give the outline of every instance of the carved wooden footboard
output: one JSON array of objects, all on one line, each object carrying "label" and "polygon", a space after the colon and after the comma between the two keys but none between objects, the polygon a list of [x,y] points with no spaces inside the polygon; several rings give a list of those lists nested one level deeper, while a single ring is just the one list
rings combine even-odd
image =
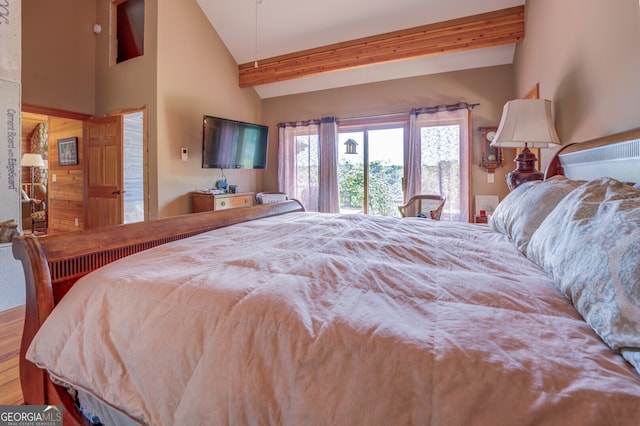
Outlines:
[{"label": "carved wooden footboard", "polygon": [[66,405],[65,413],[75,417],[67,420],[76,423],[83,423],[84,419],[72,408],[72,402],[64,390],[56,386],[49,380],[44,371],[25,359],[24,355],[37,331],[58,303],[79,278],[102,266],[129,255],[169,242],[185,238],[211,230],[256,219],[304,210],[299,202],[292,200],[280,203],[260,205],[250,208],[192,214],[160,219],[144,222],[39,237],[24,235],[13,240],[13,256],[22,262],[25,275],[26,291],[26,305],[25,320],[20,352],[20,377],[25,404],[37,404]]}]

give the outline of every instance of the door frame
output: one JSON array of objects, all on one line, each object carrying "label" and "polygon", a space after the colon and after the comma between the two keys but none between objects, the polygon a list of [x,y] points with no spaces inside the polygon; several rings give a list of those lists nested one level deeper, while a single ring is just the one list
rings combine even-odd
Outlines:
[{"label": "door frame", "polygon": [[[48,231],[52,231],[58,233],[75,231],[83,228],[84,224],[84,201],[83,197],[76,202],[79,203],[82,210],[77,212],[77,215],[80,220],[75,226],[72,221],[74,217],[68,218],[61,214],[60,206],[56,206],[56,203],[68,203],[69,201],[65,199],[59,199],[55,194],[58,183],[52,180],[52,170],[56,168],[54,164],[50,164],[47,182],[47,190],[49,198],[47,205],[47,219]],[[21,103],[21,113],[41,115],[47,117],[47,122],[50,124],[52,119],[77,121],[81,128],[83,122],[92,117],[92,115],[88,114],[35,105],[26,103]],[[56,150],[56,141],[51,139],[53,134],[58,130],[49,128],[49,157],[54,158],[52,151]],[[83,147],[84,135],[80,133],[72,135],[80,137],[79,144]],[[82,163],[78,166],[74,166],[68,167],[67,171],[77,167],[84,173],[84,169]],[[20,127],[21,135],[21,145],[27,136],[22,133],[22,122]],[[84,179],[80,174],[80,182]],[[83,191],[82,187],[77,189]]]},{"label": "door frame", "polygon": [[368,206],[369,198],[369,145],[368,140],[370,131],[401,128],[403,131],[403,142],[402,146],[403,152],[403,175],[401,185],[403,196],[403,201],[406,197],[406,183],[407,148],[409,133],[409,120],[401,115],[394,115],[374,117],[367,117],[359,119],[345,120],[338,125],[338,135],[342,133],[351,133],[359,132],[363,133],[363,183],[363,197],[364,201],[363,212],[370,215]]}]

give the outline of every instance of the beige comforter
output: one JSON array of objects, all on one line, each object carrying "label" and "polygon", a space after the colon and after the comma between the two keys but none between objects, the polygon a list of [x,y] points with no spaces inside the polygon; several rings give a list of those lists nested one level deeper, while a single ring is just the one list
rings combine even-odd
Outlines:
[{"label": "beige comforter", "polygon": [[485,226],[439,222],[414,218],[402,219],[296,213],[233,226],[162,246],[122,259],[80,280],[54,311],[31,346],[27,357],[66,382],[97,397],[140,422],[153,425],[276,424],[299,425],[544,425],[631,425],[640,422],[640,378],[620,356],[609,351],[539,268],[520,254],[506,237],[492,232]]}]

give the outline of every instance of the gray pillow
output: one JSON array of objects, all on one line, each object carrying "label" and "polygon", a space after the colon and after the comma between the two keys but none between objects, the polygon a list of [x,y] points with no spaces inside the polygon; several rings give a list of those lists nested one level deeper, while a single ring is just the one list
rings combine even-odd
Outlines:
[{"label": "gray pillow", "polygon": [[545,181],[536,181],[528,182],[518,187],[508,194],[498,206],[489,220],[489,224],[492,229],[508,236],[515,244],[519,251],[526,254],[530,238],[547,216],[566,195],[585,182],[566,179],[564,176],[555,176]]},{"label": "gray pillow", "polygon": [[528,246],[527,256],[552,276],[558,288],[567,296],[594,331],[613,349],[621,352],[631,363],[634,359],[638,370],[640,343],[640,190],[613,179],[603,178],[586,183],[566,196],[548,216],[533,235]]}]

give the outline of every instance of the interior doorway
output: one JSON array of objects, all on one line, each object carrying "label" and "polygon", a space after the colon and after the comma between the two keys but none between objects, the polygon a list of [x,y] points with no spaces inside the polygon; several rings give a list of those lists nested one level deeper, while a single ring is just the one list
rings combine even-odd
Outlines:
[{"label": "interior doorway", "polygon": [[123,167],[124,189],[124,223],[130,223],[144,221],[148,216],[148,209],[145,200],[147,200],[145,188],[145,149],[144,127],[145,118],[143,110],[123,114],[124,133],[123,138]]},{"label": "interior doorway", "polygon": [[122,222],[126,224],[148,220],[149,213],[147,140],[147,116],[146,107],[119,111],[108,114],[106,116],[120,116],[122,120],[122,181],[123,209]]},{"label": "interior doorway", "polygon": [[[43,155],[47,168],[41,170],[44,185],[47,190],[46,208],[47,232],[64,232],[75,231],[87,228],[85,221],[88,206],[83,198],[86,174],[84,148],[85,137],[82,125],[92,118],[89,115],[23,104],[21,118],[21,153],[31,152],[31,139],[36,128],[41,123],[46,124],[48,130],[47,155]],[[122,191],[124,196],[123,223],[129,223],[147,220],[149,216],[148,187],[146,106],[134,109],[116,112],[108,115],[120,115],[123,119],[122,173],[124,177]],[[77,164],[67,165],[59,163],[57,147],[58,140],[77,136],[79,160]],[[31,212],[27,200],[23,209],[22,227],[31,228],[28,222]],[[21,183],[30,183],[30,170],[24,166],[21,171]],[[99,214],[106,214],[103,209]]]},{"label": "interior doorway", "polygon": [[[39,143],[45,166],[35,175],[42,185],[44,195],[33,194],[43,202],[39,206],[45,217],[43,229],[38,230],[48,233],[76,231],[84,228],[83,182],[82,147],[83,122],[91,117],[86,114],[77,113],[49,108],[23,104],[21,114],[21,154],[36,152],[33,142],[36,134],[43,136]],[[58,158],[58,141],[74,137],[78,138],[79,160],[77,164],[61,163]],[[29,193],[21,194],[22,202],[21,222],[23,230],[30,230],[32,225],[30,216],[32,212],[28,201]],[[30,184],[30,168],[22,167],[21,182]]]}]

